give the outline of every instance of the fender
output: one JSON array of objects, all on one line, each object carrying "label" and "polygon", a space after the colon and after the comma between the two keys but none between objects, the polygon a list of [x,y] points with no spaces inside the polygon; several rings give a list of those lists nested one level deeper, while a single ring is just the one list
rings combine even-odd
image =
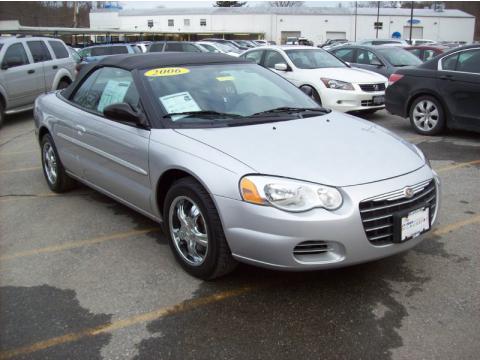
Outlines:
[{"label": "fender", "polygon": [[59,83],[62,78],[66,77],[72,82],[73,82],[73,78],[69,71],[68,70],[64,68],[60,68],[55,75],[54,79],[52,83],[52,87],[49,91],[53,91],[57,89]]}]

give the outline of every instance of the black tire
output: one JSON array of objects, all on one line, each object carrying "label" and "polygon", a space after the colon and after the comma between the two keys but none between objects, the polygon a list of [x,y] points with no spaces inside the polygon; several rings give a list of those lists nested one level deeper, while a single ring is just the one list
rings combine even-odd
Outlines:
[{"label": "black tire", "polygon": [[70,82],[66,80],[61,80],[58,85],[57,88],[57,90],[60,90],[65,88],[69,86],[70,84]]},{"label": "black tire", "polygon": [[4,108],[2,101],[1,101],[2,99],[0,98],[0,128],[2,127],[4,120],[5,117]]},{"label": "black tire", "polygon": [[[49,187],[52,191],[57,193],[61,193],[65,192],[74,188],[76,184],[74,179],[68,176],[62,164],[53,140],[50,134],[45,134],[41,141],[41,146],[42,168],[46,181]],[[47,154],[46,153],[47,149],[51,149],[55,157],[55,161],[56,175],[54,181],[47,173],[46,158]]]},{"label": "black tire", "polygon": [[[205,280],[210,280],[227,274],[235,269],[237,263],[232,256],[231,252],[226,240],[221,222],[216,208],[210,196],[203,186],[194,179],[190,177],[185,177],[175,182],[169,190],[166,196],[163,209],[164,219],[164,231],[169,241],[170,246],[177,260],[186,272],[195,277]],[[192,200],[199,208],[206,224],[206,231],[208,238],[208,245],[203,263],[197,265],[193,265],[187,262],[175,245],[171,230],[170,209],[174,201],[180,197],[186,197]]]},{"label": "black tire", "polygon": [[[445,129],[446,123],[446,113],[441,103],[434,97],[425,95],[417,98],[413,101],[409,111],[410,123],[416,132],[423,135],[436,135],[441,133]],[[422,111],[425,116],[422,117]]]},{"label": "black tire", "polygon": [[316,90],[316,89],[309,85],[304,85],[300,87],[300,89],[305,88],[311,89],[310,90],[311,94],[310,97],[315,101],[321,106],[322,106],[322,102],[320,96]]}]

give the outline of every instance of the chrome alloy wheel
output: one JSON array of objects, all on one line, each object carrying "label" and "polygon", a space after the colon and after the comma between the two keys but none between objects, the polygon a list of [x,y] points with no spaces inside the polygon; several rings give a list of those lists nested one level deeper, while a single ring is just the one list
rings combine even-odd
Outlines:
[{"label": "chrome alloy wheel", "polygon": [[413,111],[413,120],[416,126],[420,129],[424,131],[429,131],[436,127],[438,123],[439,119],[439,111],[436,105],[432,101],[428,100],[422,100],[417,103]]},{"label": "chrome alloy wheel", "polygon": [[57,179],[57,161],[56,156],[54,150],[52,146],[49,142],[46,142],[43,147],[43,155],[44,169],[50,184],[55,184]]},{"label": "chrome alloy wheel", "polygon": [[202,213],[198,205],[192,200],[185,196],[178,196],[171,203],[169,211],[169,228],[176,250],[188,264],[195,266],[201,265],[205,260],[208,248],[208,238],[206,222]]}]

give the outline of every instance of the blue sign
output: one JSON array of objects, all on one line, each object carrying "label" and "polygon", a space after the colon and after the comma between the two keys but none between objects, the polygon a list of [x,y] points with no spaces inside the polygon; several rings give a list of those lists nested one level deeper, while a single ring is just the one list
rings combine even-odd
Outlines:
[{"label": "blue sign", "polygon": [[415,25],[415,24],[419,24],[421,21],[418,19],[409,19],[407,22],[410,24]]},{"label": "blue sign", "polygon": [[395,39],[400,39],[401,37],[401,33],[397,31],[392,33],[392,38]]}]

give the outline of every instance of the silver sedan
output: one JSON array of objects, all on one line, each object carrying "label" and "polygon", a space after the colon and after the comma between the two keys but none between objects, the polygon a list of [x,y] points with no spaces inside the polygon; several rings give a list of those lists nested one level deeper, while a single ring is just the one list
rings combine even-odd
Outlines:
[{"label": "silver sedan", "polygon": [[51,191],[64,192],[81,182],[113,198],[162,224],[176,258],[186,271],[199,278],[210,279],[226,274],[233,269],[238,261],[271,268],[290,270],[309,270],[344,266],[374,260],[407,250],[422,241],[422,235],[431,229],[439,209],[439,179],[419,149],[384,129],[361,119],[322,108],[300,90],[273,72],[243,60],[216,54],[165,53],[159,54],[113,56],[83,68],[76,81],[65,90],[41,96],[36,101],[34,115],[45,177]]}]

